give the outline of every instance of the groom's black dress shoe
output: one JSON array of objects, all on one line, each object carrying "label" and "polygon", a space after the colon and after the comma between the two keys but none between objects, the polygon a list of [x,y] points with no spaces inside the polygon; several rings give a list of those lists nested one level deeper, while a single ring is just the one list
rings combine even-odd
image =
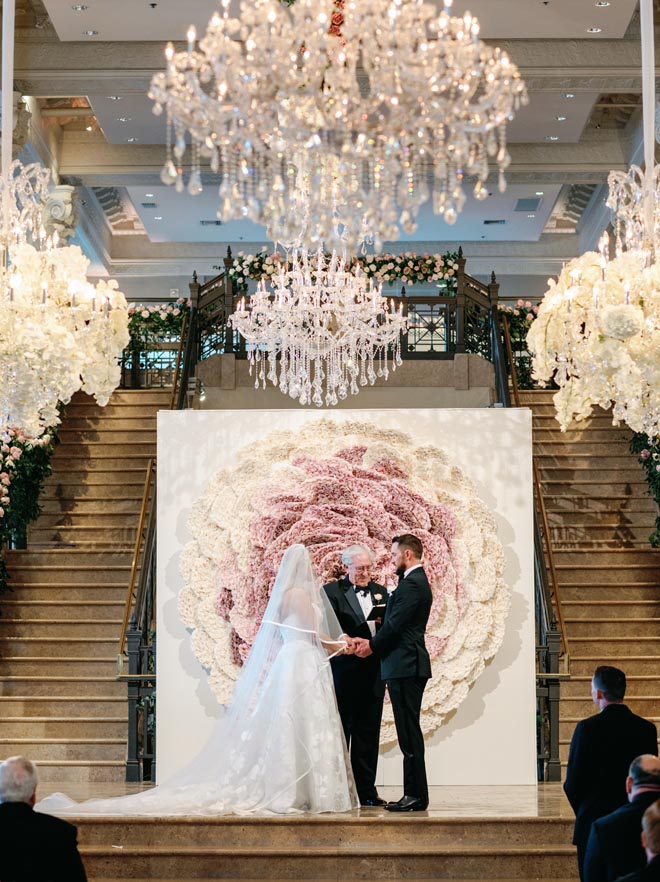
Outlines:
[{"label": "groom's black dress shoe", "polygon": [[429,803],[415,797],[404,795],[399,801],[387,803],[385,806],[386,811],[397,812],[422,811],[426,811]]},{"label": "groom's black dress shoe", "polygon": [[361,807],[365,808],[380,807],[387,807],[387,801],[377,796],[374,798],[365,800],[361,802]]}]

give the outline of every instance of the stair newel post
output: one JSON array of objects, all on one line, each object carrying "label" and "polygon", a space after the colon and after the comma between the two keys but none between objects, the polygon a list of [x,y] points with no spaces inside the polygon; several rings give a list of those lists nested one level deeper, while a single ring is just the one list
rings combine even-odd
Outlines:
[{"label": "stair newel post", "polygon": [[561,782],[561,765],[559,741],[560,729],[559,725],[560,715],[559,707],[560,695],[560,682],[558,678],[561,646],[561,634],[557,627],[557,622],[553,619],[546,635],[547,655],[546,654],[547,673],[554,675],[547,679],[547,692],[549,727],[549,751],[547,765],[547,781],[552,782]]},{"label": "stair newel post", "polygon": [[224,292],[223,296],[224,304],[224,318],[225,339],[224,352],[227,354],[234,353],[235,349],[234,342],[234,330],[228,326],[228,317],[234,313],[234,287],[233,278],[230,272],[234,263],[231,247],[228,246],[226,255],[223,261],[225,269],[224,274]]},{"label": "stair newel post", "polygon": [[137,626],[135,617],[133,614],[126,636],[128,660],[128,673],[129,677],[127,685],[128,701],[128,736],[126,770],[126,782],[137,782],[141,780],[140,765],[138,754],[138,703],[141,693],[139,676],[140,670],[140,650],[142,639],[142,632]]},{"label": "stair newel post", "polygon": [[199,328],[198,320],[200,287],[196,271],[194,271],[192,281],[189,285],[190,310],[180,386],[177,401],[177,410],[183,410],[186,406],[186,397],[188,393],[188,386],[189,380],[193,375],[198,360],[199,350],[198,342]]},{"label": "stair newel post", "polygon": [[465,340],[466,312],[467,297],[465,287],[465,267],[466,261],[463,255],[462,248],[460,246],[457,261],[458,265],[457,276],[456,313],[456,326],[455,349],[455,353],[465,353],[466,349]]}]

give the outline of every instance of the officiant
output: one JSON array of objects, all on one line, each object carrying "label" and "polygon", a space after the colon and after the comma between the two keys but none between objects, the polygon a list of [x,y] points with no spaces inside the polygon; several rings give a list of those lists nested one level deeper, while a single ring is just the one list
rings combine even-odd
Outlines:
[{"label": "officiant", "polygon": [[[375,655],[363,659],[353,655],[339,655],[331,660],[337,703],[350,755],[352,768],[360,802],[363,807],[385,806],[385,801],[378,796],[375,783],[379,749],[380,730],[385,686],[380,676],[380,661]],[[324,588],[342,629],[347,636],[370,639],[380,626],[375,607],[384,606],[387,600],[387,589],[372,580],[373,554],[369,548],[359,543],[345,549],[342,554],[342,562],[347,572],[345,578],[325,584]]]}]

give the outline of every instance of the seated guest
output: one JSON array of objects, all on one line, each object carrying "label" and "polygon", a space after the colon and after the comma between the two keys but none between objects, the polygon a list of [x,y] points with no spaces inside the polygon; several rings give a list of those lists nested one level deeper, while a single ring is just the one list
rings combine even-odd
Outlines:
[{"label": "seated guest", "polygon": [[87,882],[86,873],[77,848],[77,832],[75,826],[58,818],[34,811],[37,777],[35,765],[25,757],[15,756],[0,763],[0,881],[5,882]]},{"label": "seated guest", "polygon": [[645,851],[648,863],[642,868],[621,878],[619,882],[657,882],[660,878],[660,801],[655,801],[644,813],[642,821],[641,841]]},{"label": "seated guest", "polygon": [[646,809],[660,797],[660,759],[651,755],[643,755],[632,761],[626,783],[629,802],[612,813],[593,822],[587,844],[584,867],[584,882],[610,882],[646,865],[646,857],[640,836],[642,817]]}]

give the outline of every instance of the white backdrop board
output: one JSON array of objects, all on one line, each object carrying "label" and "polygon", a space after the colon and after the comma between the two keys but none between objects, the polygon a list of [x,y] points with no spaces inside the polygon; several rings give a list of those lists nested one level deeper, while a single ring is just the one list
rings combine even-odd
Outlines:
[{"label": "white backdrop board", "polygon": [[[438,409],[386,410],[160,411],[158,419],[157,757],[160,782],[180,768],[204,743],[221,709],[208,684],[207,675],[192,651],[189,633],[179,619],[176,598],[184,582],[179,571],[180,552],[191,538],[187,522],[192,504],[202,495],[212,475],[233,463],[238,450],[276,430],[294,430],[323,415],[338,421],[369,420],[381,427],[414,433],[415,443],[441,445],[477,486],[479,495],[494,515],[506,562],[504,577],[513,594],[503,644],[460,706],[427,741],[427,766],[430,784],[531,785],[536,783],[535,686],[535,650],[533,572],[532,457],[531,412],[525,409]],[[402,776],[400,752],[394,747],[380,758],[378,784],[400,784]]]}]

